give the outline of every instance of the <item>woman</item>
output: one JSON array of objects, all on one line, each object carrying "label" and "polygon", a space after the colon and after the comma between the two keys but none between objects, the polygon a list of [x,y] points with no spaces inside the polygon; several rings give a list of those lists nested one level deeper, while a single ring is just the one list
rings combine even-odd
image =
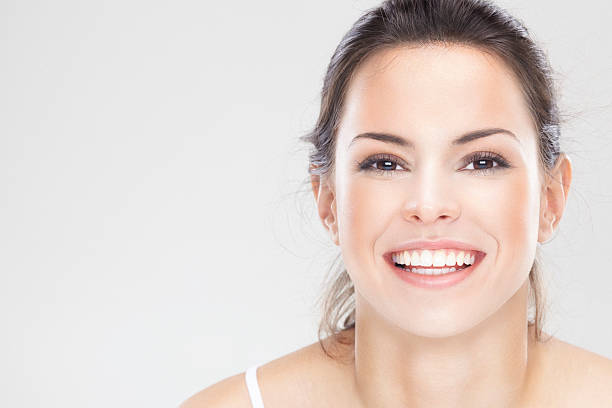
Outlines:
[{"label": "woman", "polygon": [[[320,115],[313,131],[303,139],[313,144],[310,166],[311,183],[319,216],[332,241],[340,247],[345,269],[331,286],[320,331],[330,335],[305,348],[207,388],[184,403],[184,407],[540,407],[612,407],[612,361],[542,333],[542,300],[538,262],[538,246],[552,237],[563,214],[571,183],[572,169],[569,157],[560,150],[560,123],[549,63],[520,22],[493,4],[476,0],[389,0],[364,14],[345,35],[332,57],[324,82]],[[534,308],[530,319],[530,299]]]}]

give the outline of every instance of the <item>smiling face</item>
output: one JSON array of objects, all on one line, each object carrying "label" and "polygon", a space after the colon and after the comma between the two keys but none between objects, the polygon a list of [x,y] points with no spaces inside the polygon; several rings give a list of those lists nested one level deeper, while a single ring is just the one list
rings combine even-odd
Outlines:
[{"label": "smiling face", "polygon": [[[519,84],[508,67],[498,58],[472,47],[431,45],[424,47],[401,47],[380,51],[363,62],[351,80],[337,137],[334,170],[329,179],[333,198],[329,227],[334,240],[341,248],[344,263],[358,293],[377,314],[409,332],[424,336],[441,337],[459,333],[473,327],[495,312],[525,284],[535,255],[541,212],[541,183],[537,149],[537,133]],[[400,279],[384,258],[388,253],[410,240],[452,239],[467,243],[487,254],[466,279],[450,287],[433,290],[410,285]],[[467,141],[458,139],[471,132],[493,128],[506,130]],[[365,133],[385,134],[376,138],[355,136]]]}]

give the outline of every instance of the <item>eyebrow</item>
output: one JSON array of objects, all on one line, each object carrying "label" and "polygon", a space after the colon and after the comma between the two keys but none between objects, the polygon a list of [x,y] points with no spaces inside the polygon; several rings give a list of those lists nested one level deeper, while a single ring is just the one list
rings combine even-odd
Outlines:
[{"label": "eyebrow", "polygon": [[[510,136],[520,143],[521,143],[517,136],[512,132],[506,129],[500,128],[488,128],[468,132],[453,141],[451,145],[463,145],[474,140],[485,137],[497,134],[505,134]],[[398,136],[392,134],[376,132],[366,132],[358,135],[353,138],[349,145],[349,149],[353,143],[360,138],[367,138],[398,145],[404,147],[414,148],[414,144],[413,142]]]}]

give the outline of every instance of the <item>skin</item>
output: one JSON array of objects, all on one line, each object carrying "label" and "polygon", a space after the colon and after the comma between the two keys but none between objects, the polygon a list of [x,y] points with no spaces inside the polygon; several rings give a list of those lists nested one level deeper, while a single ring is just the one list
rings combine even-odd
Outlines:
[{"label": "skin", "polygon": [[[527,324],[528,278],[537,244],[550,239],[562,216],[571,182],[571,161],[562,154],[548,177],[538,165],[537,131],[517,79],[500,59],[472,47],[431,45],[418,47],[402,47],[378,52],[363,63],[350,83],[337,139],[334,171],[322,179],[311,179],[319,215],[333,242],[341,248],[343,260],[355,286],[356,316],[354,380],[355,406],[471,407],[515,407],[531,400],[529,379],[534,377],[535,348],[529,341]],[[471,243],[488,254],[477,269],[462,283],[442,290],[419,289],[396,278],[381,256],[399,243],[411,239],[431,239],[448,238]],[[501,155],[511,167],[494,167],[488,174],[476,171],[477,163],[465,161],[471,153],[491,150]],[[350,142],[363,131],[391,133],[413,142],[414,149],[365,138]],[[513,132],[516,138],[500,133],[455,146],[450,142],[467,132],[485,128],[503,128]],[[385,165],[386,158],[372,165],[395,172],[361,170],[357,164],[378,153],[392,154],[393,166]]]},{"label": "skin", "polygon": [[[337,139],[334,171],[322,178],[312,176],[312,187],[320,219],[334,243],[340,247],[344,262],[355,285],[356,328],[345,333],[356,340],[353,345],[339,346],[328,338],[323,341],[338,353],[338,361],[326,356],[317,342],[258,367],[256,376],[266,408],[411,407],[611,407],[612,360],[551,337],[549,342],[536,343],[532,327],[527,327],[528,277],[537,245],[551,239],[562,216],[568,196],[572,171],[570,159],[562,154],[548,176],[537,164],[537,135],[518,81],[500,59],[471,47],[434,45],[416,48],[404,47],[384,50],[364,60],[350,83]],[[449,238],[469,242],[487,253],[485,259],[462,284],[441,290],[418,289],[398,279],[382,260],[382,254],[404,240]],[[213,384],[182,403],[181,408],[251,408],[243,372]],[[501,154],[511,167],[494,169],[487,173],[475,173],[476,163],[465,163],[471,153],[490,150]],[[357,163],[378,153],[392,154],[396,171],[388,174],[358,170]],[[413,149],[368,139],[350,143],[354,136],[366,131],[392,133],[415,143]],[[450,142],[468,131],[492,127],[510,130],[519,140],[498,133],[456,147]]]}]

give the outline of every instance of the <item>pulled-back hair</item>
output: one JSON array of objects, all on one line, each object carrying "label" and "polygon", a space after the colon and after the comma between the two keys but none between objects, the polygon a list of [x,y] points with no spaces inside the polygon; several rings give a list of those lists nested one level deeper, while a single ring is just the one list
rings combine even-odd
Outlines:
[{"label": "pulled-back hair", "polygon": [[[309,157],[309,175],[321,178],[334,171],[336,137],[346,93],[352,77],[366,58],[381,50],[406,45],[453,44],[470,46],[500,58],[510,68],[519,81],[538,136],[538,157],[540,174],[548,173],[560,155],[560,121],[551,67],[545,54],[535,43],[522,22],[491,2],[480,0],[386,0],[360,17],[343,37],[332,56],[323,81],[319,116],[313,129],[299,139],[312,145]],[[318,300],[323,311],[318,332],[319,342],[327,354],[332,357],[322,338],[331,337],[344,345],[354,341],[354,337],[344,335],[355,326],[354,286],[341,261],[338,268],[333,268],[342,255],[338,255],[328,274],[328,288]],[[545,303],[541,275],[539,243],[529,275],[529,299],[534,311],[533,318],[528,319],[528,326],[535,326],[535,338],[541,342]]]}]

